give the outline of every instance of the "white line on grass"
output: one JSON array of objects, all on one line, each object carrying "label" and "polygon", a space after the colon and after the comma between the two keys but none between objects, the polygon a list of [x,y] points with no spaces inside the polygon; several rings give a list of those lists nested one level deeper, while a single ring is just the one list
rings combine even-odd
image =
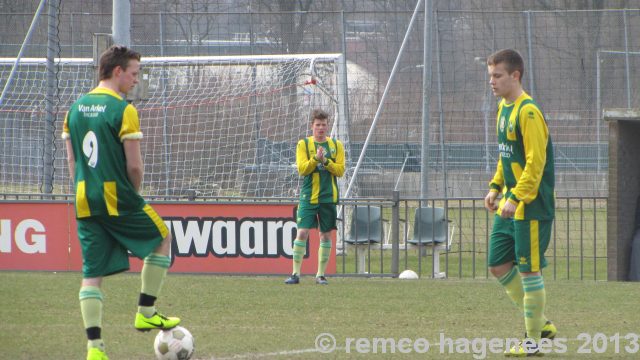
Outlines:
[{"label": "white line on grass", "polygon": [[[253,353],[237,354],[232,356],[226,357],[212,358],[209,360],[225,360],[246,359],[263,358],[268,357],[287,356],[308,353],[313,353],[319,351],[315,348],[307,348],[309,349],[289,350],[279,351],[275,352],[263,353]],[[340,348],[336,348],[336,350],[341,350]]]},{"label": "white line on grass", "polygon": [[[275,352],[261,353],[252,353],[238,354],[230,356],[224,357],[214,357],[210,358],[194,359],[197,360],[225,360],[248,359],[272,357],[284,356],[288,356],[300,354],[311,353],[315,353],[319,352],[317,348],[307,348],[309,349],[287,350],[279,351]],[[584,345],[585,339],[573,338],[563,338],[569,343],[573,343],[578,342]],[[346,351],[346,347],[342,346],[338,346],[329,353],[333,354]],[[435,348],[439,349],[441,344],[440,342],[435,342],[430,344],[435,350]]]}]

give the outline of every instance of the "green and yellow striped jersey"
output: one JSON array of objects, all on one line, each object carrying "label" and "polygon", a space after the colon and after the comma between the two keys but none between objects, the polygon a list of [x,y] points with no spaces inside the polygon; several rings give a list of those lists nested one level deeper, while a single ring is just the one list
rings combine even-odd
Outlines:
[{"label": "green and yellow striped jersey", "polygon": [[[296,162],[299,175],[304,177],[303,184],[300,193],[300,201],[308,204],[331,203],[338,203],[339,199],[339,191],[336,177],[343,176],[345,169],[345,157],[343,144],[340,141],[329,138],[324,142],[315,142],[313,136],[311,136],[298,142],[296,150]],[[324,165],[314,159],[319,146],[323,148],[327,164]]]},{"label": "green and yellow striped jersey", "polygon": [[523,92],[514,103],[507,104],[504,99],[498,104],[497,129],[499,153],[499,159],[496,172],[490,184],[491,189],[495,191],[501,191],[503,195],[499,208],[499,213],[505,201],[511,201],[517,204],[514,218],[518,220],[548,220],[554,218],[555,210],[555,201],[554,184],[555,180],[553,147],[546,122],[542,113],[538,106],[529,95]]},{"label": "green and yellow striped jersey", "polygon": [[81,218],[97,215],[119,216],[142,209],[146,202],[137,192],[127,176],[126,161],[123,143],[125,139],[142,139],[137,111],[134,106],[126,102],[120,95],[109,89],[98,87],[76,101],[69,110],[65,118],[62,137],[71,140],[75,162],[75,169],[76,217]]}]

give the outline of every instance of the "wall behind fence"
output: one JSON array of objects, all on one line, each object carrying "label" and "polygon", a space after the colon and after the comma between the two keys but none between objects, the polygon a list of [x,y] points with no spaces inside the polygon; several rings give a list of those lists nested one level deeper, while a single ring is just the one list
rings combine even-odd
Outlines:
[{"label": "wall behind fence", "polygon": [[[600,113],[604,107],[640,107],[640,65],[639,10],[549,10],[523,11],[526,2],[489,11],[477,11],[487,3],[435,1],[432,56],[433,79],[430,94],[429,196],[483,196],[496,164],[494,119],[497,101],[491,94],[487,83],[485,59],[494,50],[507,47],[517,48],[527,60],[523,86],[537,99],[546,115],[556,149],[557,189],[560,196],[606,196],[607,148],[607,129],[602,123]],[[354,166],[366,138],[416,1],[384,2],[354,0],[338,4],[328,1],[304,2],[309,8],[271,6],[261,1],[215,2],[191,2],[195,9],[180,1],[177,6],[149,1],[132,3],[132,45],[148,56],[191,55],[219,55],[344,52],[349,65],[348,81],[349,135],[351,146],[349,165]],[[376,129],[372,134],[361,172],[357,177],[357,197],[388,195],[396,185],[407,197],[420,194],[423,27],[423,18],[419,16],[416,26],[409,34],[407,46]],[[35,84],[46,75],[39,70],[25,69],[8,95],[22,103],[15,109],[0,104],[1,174],[9,172],[37,179],[27,187],[19,176],[9,179],[0,174],[0,192],[43,192],[39,183],[44,167],[54,166],[54,192],[69,192],[63,148],[58,139],[53,163],[44,164],[46,130],[44,124],[45,89]],[[93,32],[111,33],[110,5],[63,2],[59,17],[58,35],[61,57],[90,57]],[[15,57],[35,11],[32,5],[9,4],[0,8],[0,56]],[[83,89],[87,79],[60,75],[55,136],[59,135],[65,110],[79,94],[73,89]],[[41,57],[46,53],[47,20],[42,18],[24,56]],[[634,6],[631,2],[602,2],[603,6]],[[21,161],[18,167],[5,155],[16,152]],[[0,87],[5,85],[7,69],[3,69]],[[16,112],[28,115],[17,119]]]}]

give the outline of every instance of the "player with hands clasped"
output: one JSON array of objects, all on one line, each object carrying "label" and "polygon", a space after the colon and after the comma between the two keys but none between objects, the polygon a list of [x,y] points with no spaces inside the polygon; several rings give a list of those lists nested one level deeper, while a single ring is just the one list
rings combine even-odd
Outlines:
[{"label": "player with hands clasped", "polygon": [[328,284],[325,274],[326,267],[331,253],[331,232],[336,229],[336,220],[337,214],[336,205],[339,199],[339,192],[337,178],[343,176],[345,169],[345,156],[343,144],[339,141],[327,136],[329,115],[325,111],[317,109],[311,112],[311,124],[312,136],[299,141],[296,150],[296,162],[299,175],[304,177],[296,216],[297,226],[297,235],[293,245],[293,269],[292,274],[284,283],[289,284],[298,284],[301,271],[302,260],[305,254],[310,229],[319,227],[320,237],[320,242],[318,254],[318,267],[316,275],[316,283],[322,285]]}]

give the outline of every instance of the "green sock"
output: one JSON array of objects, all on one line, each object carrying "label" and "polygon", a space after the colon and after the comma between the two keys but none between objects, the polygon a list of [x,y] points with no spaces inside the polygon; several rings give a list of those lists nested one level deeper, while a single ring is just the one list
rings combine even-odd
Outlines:
[{"label": "green sock", "polygon": [[320,241],[318,257],[318,269],[316,277],[323,276],[325,275],[325,271],[330,257],[331,251],[331,241],[329,240],[327,241]]},{"label": "green sock", "polygon": [[498,279],[499,283],[504,287],[507,294],[512,301],[519,309],[523,309],[523,302],[524,294],[521,277],[517,268],[518,267],[513,266],[511,270]]},{"label": "green sock", "polygon": [[300,275],[301,271],[302,261],[306,251],[306,241],[295,239],[293,245],[293,274]]},{"label": "green sock", "polygon": [[543,279],[541,275],[537,276],[533,276],[523,277],[522,279],[524,294],[523,303],[526,331],[527,329],[527,337],[531,338],[538,342],[540,341],[542,329],[546,321],[544,315],[546,296]]},{"label": "green sock", "polygon": [[[103,294],[99,287],[91,286],[82,286],[79,292],[79,297],[82,317],[85,329],[94,328],[101,328],[102,322]],[[98,339],[88,340],[87,348],[97,347],[104,351],[104,341],[100,338]]]},{"label": "green sock", "polygon": [[[158,298],[165,277],[171,262],[169,256],[153,253],[145,257],[143,267],[141,273],[141,278],[142,282],[141,293]],[[150,318],[155,312],[155,306],[139,306],[137,311]]]}]

